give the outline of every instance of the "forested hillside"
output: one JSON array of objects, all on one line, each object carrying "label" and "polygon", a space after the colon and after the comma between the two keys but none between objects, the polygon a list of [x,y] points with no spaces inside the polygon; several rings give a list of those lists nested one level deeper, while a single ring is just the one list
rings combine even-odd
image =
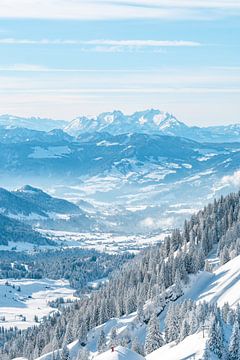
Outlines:
[{"label": "forested hillside", "polygon": [[32,254],[26,253],[7,251],[0,251],[0,279],[6,279],[10,278],[19,279],[41,279],[45,278],[54,279],[66,279],[74,289],[80,291],[91,281],[99,279],[99,274],[103,278],[108,276],[113,270],[118,268],[128,260],[134,257],[133,255],[127,254],[112,255],[94,250],[87,250],[75,248],[73,249],[61,249],[38,252]]},{"label": "forested hillside", "polygon": [[[240,253],[239,229],[240,209],[240,192],[220,199],[207,206],[203,210],[192,216],[190,220],[184,223],[183,232],[177,229],[160,244],[144,251],[138,256],[128,262],[111,276],[109,283],[103,288],[89,297],[83,297],[71,306],[61,309],[61,313],[57,313],[44,321],[39,327],[16,333],[11,340],[5,343],[1,350],[1,358],[6,359],[11,359],[17,356],[25,356],[30,359],[34,359],[38,356],[52,350],[60,348],[78,338],[83,346],[87,343],[87,335],[90,330],[114,317],[120,317],[125,314],[129,314],[136,311],[146,324],[153,315],[151,313],[143,314],[143,305],[150,300],[155,304],[156,316],[158,316],[169,302],[173,302],[182,295],[184,287],[188,282],[190,274],[194,274],[208,266],[207,256],[215,248],[223,263],[236,256]],[[172,341],[173,337],[166,332],[164,341]]]},{"label": "forested hillside", "polygon": [[54,245],[53,241],[45,237],[38,232],[34,230],[30,226],[19,221],[0,214],[0,227],[1,231],[0,236],[0,245],[8,245],[9,241],[16,243],[19,242],[28,242],[36,245]]}]

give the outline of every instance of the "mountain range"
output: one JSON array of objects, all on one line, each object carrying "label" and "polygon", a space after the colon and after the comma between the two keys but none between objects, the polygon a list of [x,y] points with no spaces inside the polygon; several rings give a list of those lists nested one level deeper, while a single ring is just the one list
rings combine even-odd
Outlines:
[{"label": "mountain range", "polygon": [[[33,200],[34,191],[25,191],[11,192],[11,197],[18,196],[17,201],[7,200],[12,204],[16,203],[9,212],[17,212],[20,196],[22,201],[27,202],[23,207],[28,214],[22,213],[21,218],[27,216],[28,223],[35,226],[37,222],[44,228],[74,231],[85,231],[91,229],[107,231],[133,232],[132,223],[136,224],[134,232],[148,232],[171,228],[174,223],[181,224],[183,218],[202,206],[210,199],[238,188],[239,184],[238,175],[240,156],[239,136],[240,126],[236,125],[203,128],[189,127],[170,114],[156,110],[147,110],[128,116],[119,111],[101,114],[95,118],[81,117],[69,122],[33,118],[25,119],[7,116],[0,123],[0,164],[1,186],[8,189],[22,187],[26,184],[32,184],[34,188],[42,188],[46,194],[49,190],[59,198],[64,198],[79,207],[76,213],[70,209],[61,211],[55,208],[56,199],[52,210],[47,198],[39,190],[34,205]],[[48,209],[42,207],[43,203],[49,204]],[[29,193],[32,198],[29,205]],[[10,126],[7,119],[11,118]],[[4,197],[1,189],[2,202]],[[60,128],[53,129],[54,125]]]},{"label": "mountain range", "polygon": [[75,137],[82,133],[91,132],[107,132],[113,135],[117,135],[127,133],[140,133],[166,135],[183,137],[202,142],[230,142],[239,141],[240,131],[240,124],[217,126],[202,127],[196,126],[187,126],[184,122],[180,121],[171,113],[154,109],[142,110],[126,116],[122,111],[105,112],[95,116],[81,116],[77,117],[71,121],[46,119],[33,117],[27,118],[10,115],[0,115],[0,128],[6,129],[23,128],[31,130],[35,130],[48,132],[55,129],[60,129]]},{"label": "mountain range", "polygon": [[46,131],[50,131],[57,128],[63,128],[67,125],[67,121],[63,120],[58,120],[48,119],[36,117],[30,117],[30,118],[11,115],[7,114],[2,114],[4,115],[0,115],[0,126],[9,129],[16,128],[24,128],[33,130]]},{"label": "mountain range", "polygon": [[8,135],[0,136],[0,145],[1,157],[0,162],[2,175],[15,175],[21,177],[27,176],[35,178],[39,177],[43,178],[67,179],[72,183],[79,177],[107,175],[107,173],[128,175],[132,183],[140,177],[145,177],[149,174],[148,182],[154,182],[153,174],[154,170],[158,172],[158,180],[169,180],[173,178],[178,179],[184,175],[188,175],[214,167],[219,172],[237,169],[239,154],[239,143],[214,143],[208,144],[194,141],[187,138],[155,134],[131,133],[116,135],[112,135],[107,132],[84,133],[75,138],[67,135],[62,130],[57,130],[57,138],[52,132],[48,133],[33,131],[29,132],[22,129],[16,139],[16,129],[13,130],[7,130]]},{"label": "mountain range", "polygon": [[178,120],[173,114],[157,110],[152,109],[138,112],[131,115],[125,115],[120,111],[116,111],[103,113],[95,117],[85,117],[87,116],[78,117],[69,123],[63,130],[74,136],[87,132],[107,132],[113,135],[117,135],[125,133],[138,133],[155,134],[172,136],[185,137],[194,140],[204,142],[230,142],[239,140],[240,130],[240,124],[237,124],[225,126],[215,126],[205,127],[189,126]]}]

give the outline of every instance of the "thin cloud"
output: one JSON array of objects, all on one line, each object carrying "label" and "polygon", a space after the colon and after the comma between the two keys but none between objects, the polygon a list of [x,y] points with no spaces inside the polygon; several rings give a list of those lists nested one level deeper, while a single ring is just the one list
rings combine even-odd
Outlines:
[{"label": "thin cloud", "polygon": [[124,46],[145,47],[172,47],[191,46],[198,46],[202,45],[198,42],[190,41],[174,40],[176,41],[148,40],[91,40],[86,42],[85,43],[85,44],[92,45],[97,45],[118,46]]},{"label": "thin cloud", "polygon": [[151,48],[174,47],[197,47],[203,45],[197,41],[177,40],[138,40],[140,39],[132,40],[111,40],[105,39],[85,40],[63,39],[27,39],[5,38],[0,38],[0,44],[5,45],[77,45],[85,46],[81,51],[91,51],[114,52],[123,51],[127,49]]},{"label": "thin cloud", "polygon": [[131,6],[146,7],[151,6],[156,8],[161,7],[170,7],[174,6],[180,8],[236,8],[240,8],[239,0],[180,0],[182,1],[176,0],[122,0],[104,0],[103,2],[110,4],[119,4]]},{"label": "thin cloud", "polygon": [[236,15],[236,11],[240,10],[239,0],[154,0],[70,0],[1,0],[0,7],[0,17],[5,18],[21,18],[44,19],[70,19],[91,20],[104,19],[102,20],[121,19],[162,19],[166,18],[171,19],[185,19],[202,18],[218,16],[220,10],[222,16],[230,15]]},{"label": "thin cloud", "polygon": [[46,72],[51,70],[48,68],[46,68],[40,65],[28,64],[15,64],[11,65],[4,65],[6,66],[0,65],[0,71],[19,72]]},{"label": "thin cloud", "polygon": [[[46,67],[41,65],[31,64],[13,64],[11,65],[0,65],[0,72],[41,72],[45,73],[49,72],[70,73],[98,73],[96,74],[103,73],[146,73],[146,69],[117,69],[119,68],[113,69],[108,69],[80,68],[56,68]],[[154,72],[157,70],[155,69],[148,69],[148,72]]]},{"label": "thin cloud", "polygon": [[[118,93],[122,93],[127,94],[131,93],[136,94],[159,94],[157,93],[165,94],[169,93],[188,94],[199,94],[214,93],[218,94],[221,93],[240,94],[240,88],[196,88],[192,87],[186,88],[187,87],[177,88],[173,88],[167,87],[165,88],[105,88],[83,88],[75,89],[77,88],[71,89],[48,88],[30,89],[10,89],[10,93],[53,93],[76,94],[94,94],[111,93],[109,94]],[[1,89],[0,87],[0,92],[7,93],[7,89]]]}]

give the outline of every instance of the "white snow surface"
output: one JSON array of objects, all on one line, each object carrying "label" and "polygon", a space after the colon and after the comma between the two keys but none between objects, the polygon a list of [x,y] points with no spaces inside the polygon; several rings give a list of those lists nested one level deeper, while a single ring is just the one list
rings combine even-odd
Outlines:
[{"label": "white snow surface", "polygon": [[200,272],[196,277],[192,287],[186,291],[184,297],[186,298],[190,298],[199,302],[203,302],[204,301],[218,304],[221,308],[227,301],[231,307],[235,307],[240,300],[240,294],[239,290],[240,286],[240,255],[213,271],[213,273],[204,272]]},{"label": "white snow surface", "polygon": [[[65,280],[35,279],[23,279],[19,280],[11,279],[0,279],[0,317],[5,317],[5,321],[0,320],[0,325],[7,329],[11,327],[17,327],[20,329],[24,329],[28,327],[37,325],[33,316],[37,315],[40,321],[44,317],[55,311],[54,309],[49,306],[48,302],[56,299],[62,297],[66,300],[69,299],[75,299],[73,294],[76,291],[69,286],[69,282]],[[22,291],[16,291],[19,286]],[[6,285],[6,281],[10,284]],[[23,321],[25,316],[26,321]]]},{"label": "white snow surface", "polygon": [[117,346],[114,350],[113,353],[111,349],[95,357],[94,360],[142,360],[146,359],[142,356],[132,351],[127,348],[121,346]]},{"label": "white snow surface", "polygon": [[146,360],[188,360],[194,359],[196,360],[201,359],[203,352],[205,347],[206,337],[204,339],[202,333],[196,333],[185,338],[183,341],[176,345],[176,343],[174,342],[167,344],[155,351],[148,355],[147,354]]}]

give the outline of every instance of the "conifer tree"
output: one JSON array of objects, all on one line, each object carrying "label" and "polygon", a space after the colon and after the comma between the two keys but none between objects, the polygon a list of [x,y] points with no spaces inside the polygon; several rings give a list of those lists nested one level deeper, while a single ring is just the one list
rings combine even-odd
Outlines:
[{"label": "conifer tree", "polygon": [[221,323],[218,319],[217,320],[216,314],[213,318],[210,328],[209,333],[209,339],[208,341],[209,349],[220,358],[222,357],[223,347],[224,349],[223,340],[223,333]]},{"label": "conifer tree", "polygon": [[202,358],[202,360],[210,360],[210,354],[208,346],[206,344]]},{"label": "conifer tree", "polygon": [[115,327],[114,326],[111,330],[110,337],[110,346],[117,346],[117,331]]},{"label": "conifer tree", "polygon": [[135,337],[132,342],[131,346],[131,350],[143,356],[144,356],[144,351],[143,347],[139,342],[137,338]]},{"label": "conifer tree", "polygon": [[147,329],[147,333],[145,343],[145,353],[148,354],[152,352],[160,347],[164,345],[164,340],[162,335],[160,331],[158,319],[156,313],[154,312],[151,317],[149,321]]},{"label": "conifer tree", "polygon": [[238,321],[235,321],[232,331],[229,343],[229,360],[239,360],[240,350],[240,341],[239,337],[240,335],[239,330],[239,326]]},{"label": "conifer tree", "polygon": [[102,329],[99,336],[98,345],[98,352],[100,352],[100,353],[105,351],[106,349],[106,338],[104,330]]},{"label": "conifer tree", "polygon": [[137,307],[137,318],[141,325],[142,323],[143,325],[144,319],[144,315],[143,302],[141,301],[139,301]]}]

